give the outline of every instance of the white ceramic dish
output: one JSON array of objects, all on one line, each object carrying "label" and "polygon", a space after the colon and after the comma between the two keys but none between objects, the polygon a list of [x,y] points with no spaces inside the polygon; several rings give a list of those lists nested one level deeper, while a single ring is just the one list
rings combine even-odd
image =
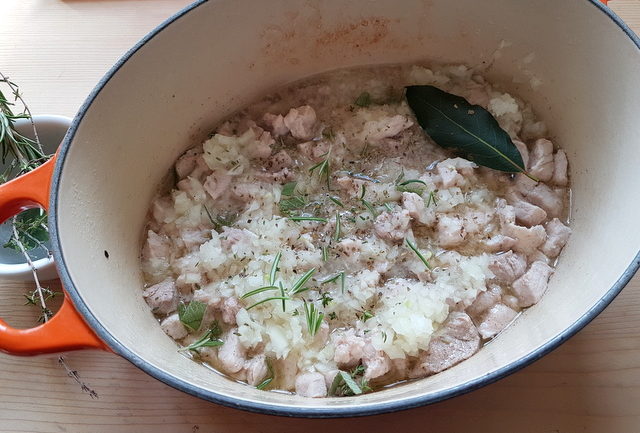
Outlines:
[{"label": "white ceramic dish", "polygon": [[[55,162],[0,190],[0,220],[29,204],[39,203],[50,207],[54,256],[68,295],[59,313],[46,325],[30,330],[15,330],[0,321],[0,348],[11,353],[29,354],[90,347],[111,349],[166,384],[208,400],[243,409],[289,416],[324,417],[349,416],[386,412],[427,404],[470,391],[512,373],[552,350],[594,318],[619,292],[639,266],[640,231],[634,230],[640,205],[632,198],[639,189],[640,125],[636,118],[640,108],[640,41],[606,8],[593,0],[538,0],[526,2],[503,0],[433,2],[429,0],[374,0],[345,2],[341,0],[214,0],[197,2],[156,29],[125,55],[96,87],[76,117]],[[220,119],[276,86],[329,69],[359,65],[420,61],[461,62],[473,65],[493,62],[487,76],[530,102],[569,156],[573,188],[572,219],[573,233],[542,301],[522,314],[506,331],[468,360],[435,376],[358,397],[315,399],[261,391],[228,380],[179,354],[173,341],[162,332],[140,294],[142,280],[137,259],[147,206],[159,183],[179,153],[202,139]],[[50,187],[40,190],[34,186],[53,173]],[[493,54],[503,41],[509,42],[498,59]],[[529,84],[532,75],[542,82],[535,92]]]}]

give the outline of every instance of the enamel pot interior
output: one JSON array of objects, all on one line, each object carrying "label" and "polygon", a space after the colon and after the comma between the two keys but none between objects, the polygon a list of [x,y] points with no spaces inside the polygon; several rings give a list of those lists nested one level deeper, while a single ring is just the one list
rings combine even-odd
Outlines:
[{"label": "enamel pot interior", "polygon": [[[633,199],[640,187],[636,171],[640,163],[640,85],[640,55],[636,41],[599,4],[584,0],[514,2],[510,0],[435,2],[428,0],[375,0],[369,1],[313,0],[256,2],[251,0],[221,0],[192,5],[133,49],[102,81],[77,116],[59,159],[53,186],[54,243],[62,277],[75,302],[97,333],[117,352],[151,374],[173,386],[212,401],[258,411],[299,416],[342,416],[390,411],[440,400],[481,386],[540,357],[583,326],[613,298],[635,270],[640,234],[635,228],[640,202]],[[276,393],[266,393],[226,379],[177,353],[175,343],[163,333],[143,299],[139,255],[145,217],[151,198],[174,161],[185,149],[201,141],[221,119],[278,85],[327,70],[358,65],[406,62],[458,62],[475,65],[493,61],[487,75],[532,104],[539,116],[547,122],[553,137],[568,153],[572,180],[572,235],[542,302],[527,310],[514,324],[472,358],[436,376],[359,397],[311,399]],[[529,83],[533,75],[543,83],[534,91]],[[500,57],[493,54],[503,44]]]}]

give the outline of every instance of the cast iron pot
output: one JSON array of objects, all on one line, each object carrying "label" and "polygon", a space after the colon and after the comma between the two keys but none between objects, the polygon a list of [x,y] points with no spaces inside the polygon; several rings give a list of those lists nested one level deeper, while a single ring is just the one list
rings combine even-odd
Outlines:
[{"label": "cast iron pot", "polygon": [[[640,154],[640,51],[638,38],[607,8],[594,0],[483,0],[432,1],[428,0],[270,0],[214,0],[197,2],[162,24],[127,53],[100,82],[77,114],[55,160],[0,188],[0,221],[25,208],[39,205],[49,210],[54,257],[68,296],[54,319],[34,329],[19,330],[0,323],[0,349],[22,355],[93,348],[113,351],[169,386],[220,404],[258,412],[301,417],[340,417],[388,412],[436,402],[481,387],[519,369],[548,353],[593,319],[615,297],[637,269],[640,232],[637,228]],[[187,148],[201,141],[221,119],[277,86],[327,70],[358,65],[425,61],[477,64],[493,62],[486,75],[532,104],[539,116],[546,121],[555,141],[568,152],[572,185],[571,221],[573,233],[542,301],[526,311],[509,328],[471,358],[440,374],[374,393],[356,397],[315,399],[262,391],[229,380],[177,353],[175,343],[163,333],[141,296],[142,284],[139,256],[145,216],[153,194],[176,158]],[[539,79],[542,85],[532,90],[531,77]],[[493,55],[502,44],[501,56]]]}]

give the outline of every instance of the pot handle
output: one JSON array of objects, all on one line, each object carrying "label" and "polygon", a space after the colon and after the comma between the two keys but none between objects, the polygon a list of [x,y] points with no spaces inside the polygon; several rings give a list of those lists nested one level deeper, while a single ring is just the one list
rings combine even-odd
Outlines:
[{"label": "pot handle", "polygon": [[[65,291],[65,297],[60,309],[49,321],[31,329],[18,329],[11,327],[0,318],[0,351],[15,355],[32,355],[90,348],[109,350],[107,346],[101,341],[84,321],[73,305]],[[51,159],[36,169],[0,186],[0,223],[26,209],[37,207],[41,207],[47,210],[51,178],[55,163],[55,154]]]}]

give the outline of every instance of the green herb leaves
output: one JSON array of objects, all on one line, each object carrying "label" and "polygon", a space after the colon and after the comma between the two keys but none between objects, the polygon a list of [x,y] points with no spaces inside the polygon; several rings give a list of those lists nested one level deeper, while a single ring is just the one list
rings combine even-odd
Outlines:
[{"label": "green herb leaves", "polygon": [[354,104],[360,107],[368,107],[372,102],[371,96],[367,91],[363,92],[358,96],[354,102]]},{"label": "green herb leaves", "polygon": [[431,138],[440,146],[457,149],[466,158],[480,165],[505,172],[519,172],[526,173],[522,157],[507,133],[499,125],[495,118],[486,110],[480,106],[471,104],[463,98],[443,91],[433,86],[424,85],[406,87],[406,98],[420,125]]},{"label": "green herb leaves", "polygon": [[307,325],[308,332],[311,337],[315,336],[321,325],[324,317],[323,313],[316,309],[315,304],[312,303],[308,304],[304,301],[304,308]]},{"label": "green herb leaves", "polygon": [[208,330],[204,333],[202,337],[190,345],[178,350],[181,351],[192,350],[197,352],[197,349],[203,347],[216,347],[221,346],[225,343],[218,338],[223,333],[217,322],[214,322]]},{"label": "green herb leaves", "polygon": [[293,211],[300,210],[306,206],[307,202],[304,196],[298,193],[297,188],[297,182],[289,182],[284,185],[281,192],[282,198],[279,203],[280,211],[286,215],[290,215]]},{"label": "green herb leaves", "polygon": [[355,378],[364,374],[365,368],[361,365],[360,365],[350,372],[339,370],[332,383],[328,391],[329,396],[346,396],[359,395],[371,391],[371,389],[363,377],[359,381]]},{"label": "green herb leaves", "polygon": [[179,319],[183,324],[187,328],[192,331],[197,331],[200,327],[207,305],[204,303],[195,300],[186,305],[181,302],[178,306],[178,311]]},{"label": "green herb leaves", "polygon": [[427,256],[423,255],[414,243],[408,239],[406,239],[406,243],[409,248],[415,253],[425,266],[426,268],[430,270],[431,268],[430,264],[428,262],[429,258],[430,259],[432,255],[431,251],[427,252]]}]

